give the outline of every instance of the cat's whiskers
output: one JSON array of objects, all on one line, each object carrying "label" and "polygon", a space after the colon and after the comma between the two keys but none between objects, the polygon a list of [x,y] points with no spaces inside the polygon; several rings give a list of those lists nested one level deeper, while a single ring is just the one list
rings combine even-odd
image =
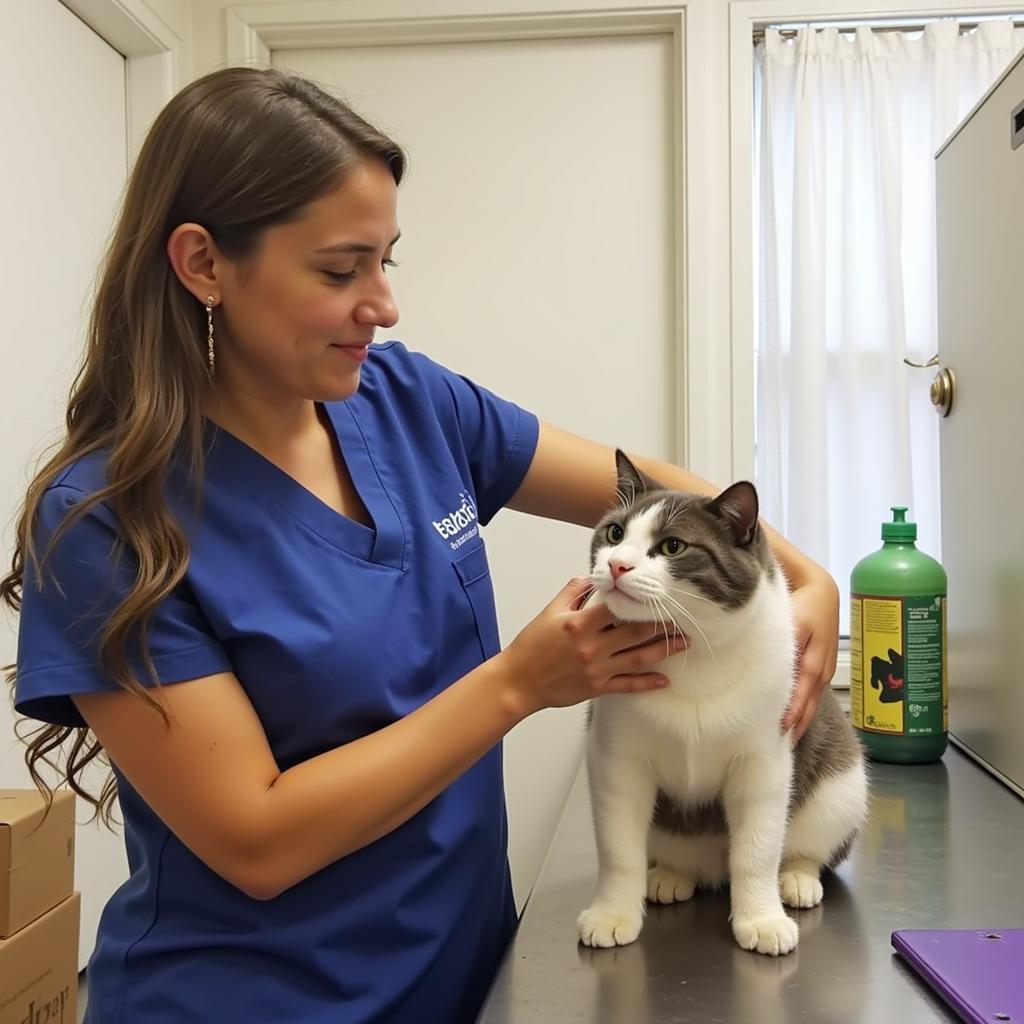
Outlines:
[{"label": "cat's whiskers", "polygon": [[[673,615],[658,600],[659,596],[663,596],[663,588],[653,581],[641,576],[632,581],[631,588],[636,594],[625,594],[643,604],[646,609],[650,609],[654,624],[660,627],[664,634],[666,646],[666,658],[671,654],[671,637],[667,623],[672,622],[673,632],[678,632],[678,626]],[[603,574],[599,574],[592,571],[587,576],[588,581],[597,592],[599,581],[603,579]]]},{"label": "cat's whiskers", "polygon": [[[715,660],[714,650],[695,615],[686,608],[658,581],[642,576],[631,581],[631,588],[641,594],[650,595],[656,600],[660,597],[674,606],[692,623],[705,643],[713,660]],[[709,598],[676,588],[673,592],[709,603],[716,604]],[[674,616],[670,616],[673,620],[675,624]]]},{"label": "cat's whiskers", "polygon": [[629,579],[629,584],[631,590],[654,595],[658,595],[662,593],[664,589],[660,584],[646,576],[640,575],[631,575]]},{"label": "cat's whiskers", "polygon": [[664,633],[666,648],[666,658],[670,653],[671,642],[668,630],[668,624],[662,614],[662,611],[656,600],[652,597],[650,601],[646,599],[642,600],[646,608],[649,604],[652,610],[657,617],[657,622],[661,627]]},{"label": "cat's whiskers", "polygon": [[[600,583],[602,582],[603,575],[592,571],[585,576],[591,588],[587,595],[586,600],[589,601],[593,596],[601,593]],[[585,602],[581,607],[587,606]]]},{"label": "cat's whiskers", "polygon": [[[666,616],[667,620],[672,622],[674,630],[678,631],[678,625],[674,617],[669,609],[665,608],[661,601],[657,597],[652,595],[652,602],[657,609]],[[689,648],[685,647],[682,652],[682,657],[681,662],[684,667]]]},{"label": "cat's whiskers", "polygon": [[705,643],[711,656],[713,662],[716,660],[714,650],[705,632],[694,615],[679,602],[666,592],[662,595],[665,601],[679,610],[694,626]]},{"label": "cat's whiskers", "polygon": [[714,604],[716,603],[711,599],[702,595],[698,594],[678,588],[673,588],[674,592],[683,596],[703,601]]},{"label": "cat's whiskers", "polygon": [[675,619],[662,604],[658,598],[666,596],[665,588],[658,582],[642,575],[631,579],[630,589],[633,593],[626,594],[643,602],[646,608],[649,598],[653,607],[665,614],[675,630],[678,631],[678,624]]},{"label": "cat's whiskers", "polygon": [[[696,617],[668,592],[661,582],[642,575],[630,576],[630,592],[623,591],[625,596],[633,598],[653,613],[655,624],[660,625],[665,634],[666,646],[666,657],[670,655],[671,640],[668,629],[669,620],[675,631],[686,632],[680,629],[675,616],[665,602],[674,607],[691,623],[705,644],[713,661],[716,661],[714,650],[705,632]],[[605,575],[592,572],[588,574],[588,579],[596,591],[599,580]],[[713,603],[710,599],[684,591],[676,591],[682,594]],[[684,656],[689,651],[688,646],[684,651]]]},{"label": "cat's whiskers", "polygon": [[[650,606],[658,616],[665,630],[666,642],[666,657],[670,652],[670,638],[668,632],[668,622],[672,623],[673,631],[679,632],[679,625],[669,609],[665,607],[661,599],[669,597],[662,584],[648,577],[640,575],[630,579],[630,588],[633,593],[626,596],[633,596],[644,604],[645,608]],[[701,627],[685,609],[681,609],[693,622],[699,631]],[[705,643],[709,643],[705,635]]]}]

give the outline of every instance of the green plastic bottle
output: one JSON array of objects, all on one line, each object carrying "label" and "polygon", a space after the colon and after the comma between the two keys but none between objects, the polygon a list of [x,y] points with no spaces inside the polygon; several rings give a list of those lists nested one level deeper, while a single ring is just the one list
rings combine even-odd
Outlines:
[{"label": "green plastic bottle", "polygon": [[941,759],[948,742],[948,694],[946,672],[946,614],[947,576],[939,562],[916,549],[917,525],[906,521],[906,507],[892,507],[893,521],[881,524],[882,548],[858,562],[851,575],[851,719],[871,760],[908,764],[933,762]]}]

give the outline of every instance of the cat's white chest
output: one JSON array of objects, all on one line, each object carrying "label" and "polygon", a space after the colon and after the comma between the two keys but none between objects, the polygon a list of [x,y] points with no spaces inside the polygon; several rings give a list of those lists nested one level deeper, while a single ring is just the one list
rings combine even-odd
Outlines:
[{"label": "cat's white chest", "polygon": [[709,742],[698,745],[694,743],[682,741],[678,735],[664,734],[652,745],[651,758],[652,768],[661,788],[683,801],[705,802],[717,798],[722,789],[731,760],[731,751],[723,743]]}]

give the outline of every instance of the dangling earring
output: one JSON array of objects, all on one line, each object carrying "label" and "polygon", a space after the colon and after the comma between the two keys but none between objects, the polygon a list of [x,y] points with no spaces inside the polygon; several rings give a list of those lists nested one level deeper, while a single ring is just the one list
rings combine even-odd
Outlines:
[{"label": "dangling earring", "polygon": [[207,345],[208,347],[208,369],[210,377],[213,377],[215,370],[215,361],[214,338],[213,316],[214,300],[213,296],[208,296],[206,306],[208,329]]}]

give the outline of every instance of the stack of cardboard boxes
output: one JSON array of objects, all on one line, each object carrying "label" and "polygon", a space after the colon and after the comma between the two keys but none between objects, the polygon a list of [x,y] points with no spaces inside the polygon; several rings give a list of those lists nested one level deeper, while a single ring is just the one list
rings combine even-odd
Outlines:
[{"label": "stack of cardboard boxes", "polygon": [[57,792],[47,815],[42,797],[34,790],[0,790],[0,1024],[77,1024],[77,1006],[80,897],[74,889],[75,798],[70,792]]}]

